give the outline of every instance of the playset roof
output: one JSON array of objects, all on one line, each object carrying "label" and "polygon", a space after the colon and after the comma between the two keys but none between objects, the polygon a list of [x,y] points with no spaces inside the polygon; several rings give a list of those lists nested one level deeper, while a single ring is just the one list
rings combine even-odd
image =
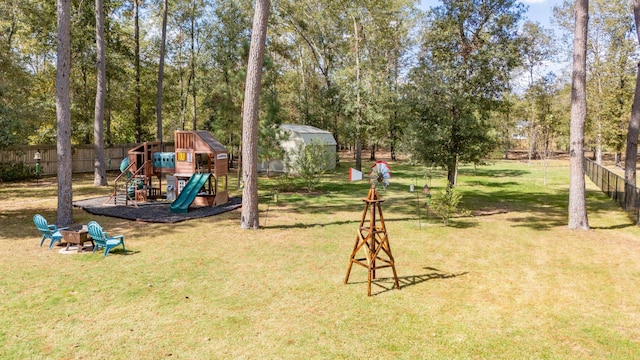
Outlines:
[{"label": "playset roof", "polygon": [[210,132],[206,131],[195,131],[195,134],[211,149],[214,154],[227,153],[227,149],[216,139],[213,136]]}]

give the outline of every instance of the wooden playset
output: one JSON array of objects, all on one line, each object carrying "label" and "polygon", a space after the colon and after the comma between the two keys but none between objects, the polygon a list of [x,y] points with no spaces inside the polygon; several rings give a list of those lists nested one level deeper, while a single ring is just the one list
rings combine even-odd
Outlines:
[{"label": "wooden playset", "polygon": [[[120,168],[122,173],[115,179],[113,193],[105,203],[120,204],[135,206],[150,199],[162,199],[173,200],[170,210],[174,212],[187,212],[190,206],[216,206],[228,202],[228,153],[225,147],[206,131],[176,131],[174,135],[175,141],[175,152],[161,152],[162,143],[156,142],[145,142],[128,151],[128,156],[123,159]],[[166,193],[162,192],[163,176],[166,183]]]}]

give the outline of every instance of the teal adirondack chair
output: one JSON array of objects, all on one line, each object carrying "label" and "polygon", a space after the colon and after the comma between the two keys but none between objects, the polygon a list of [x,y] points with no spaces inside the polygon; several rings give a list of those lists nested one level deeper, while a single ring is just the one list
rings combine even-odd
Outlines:
[{"label": "teal adirondack chair", "polygon": [[54,244],[61,241],[63,237],[59,230],[64,230],[68,227],[60,228],[53,224],[51,226],[43,216],[39,214],[35,214],[33,218],[34,223],[36,227],[43,235],[41,241],[40,246],[42,246],[45,240],[50,239],[49,249],[51,249]]},{"label": "teal adirondack chair", "polygon": [[106,257],[111,249],[120,245],[122,245],[124,251],[126,254],[126,250],[124,242],[124,235],[109,236],[107,232],[103,231],[102,227],[95,221],[88,222],[88,230],[89,234],[94,241],[93,253],[100,247],[105,249],[104,256]]}]

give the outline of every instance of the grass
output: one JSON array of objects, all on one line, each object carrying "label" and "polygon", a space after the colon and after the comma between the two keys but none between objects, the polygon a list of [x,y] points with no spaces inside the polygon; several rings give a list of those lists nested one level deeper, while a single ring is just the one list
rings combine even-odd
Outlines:
[{"label": "grass", "polygon": [[[314,194],[280,193],[277,205],[271,196],[276,180],[261,178],[260,231],[240,230],[240,211],[171,225],[140,223],[91,215],[75,208],[73,217],[78,224],[97,219],[111,234],[125,234],[128,255],[116,249],[106,258],[98,254],[65,255],[38,245],[40,239],[30,218],[37,212],[54,221],[56,208],[55,178],[37,184],[0,184],[0,359],[89,359],[332,358],[468,359],[497,358],[624,359],[640,357],[640,231],[623,211],[587,181],[590,232],[567,230],[568,164],[560,160],[552,163],[544,186],[542,164],[498,161],[477,169],[461,167],[459,190],[463,193],[462,206],[475,216],[455,217],[446,228],[430,212],[428,219],[422,194],[419,220],[415,194],[408,191],[411,182],[420,187],[426,182],[424,168],[391,162],[392,186],[383,194],[383,210],[402,290],[394,290],[390,271],[381,270],[371,298],[366,296],[366,269],[353,267],[348,285],[343,283],[368,184],[347,182],[349,164],[343,164]],[[108,188],[94,188],[89,176],[77,176],[74,187],[74,200],[107,194]],[[433,193],[444,190],[445,175],[436,169],[430,182]]]}]

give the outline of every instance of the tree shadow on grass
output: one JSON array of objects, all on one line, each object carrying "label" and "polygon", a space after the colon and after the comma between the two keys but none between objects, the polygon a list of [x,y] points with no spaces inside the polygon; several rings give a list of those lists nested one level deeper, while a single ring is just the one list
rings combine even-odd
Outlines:
[{"label": "tree shadow on grass", "polygon": [[[517,182],[499,182],[474,180],[472,186],[461,187],[464,196],[460,207],[470,211],[474,216],[481,215],[491,215],[509,213],[514,214],[507,220],[517,227],[528,227],[540,230],[546,230],[559,226],[565,225],[566,221],[568,194],[565,189],[544,191],[524,191],[517,187]],[[363,209],[362,201],[349,194],[334,194],[326,202],[315,202],[303,197],[296,198],[286,202],[287,206],[280,208],[276,208],[279,213],[286,213],[327,214],[341,212],[361,213]],[[383,207],[385,214],[395,214],[397,218],[405,218],[409,220],[418,220],[418,217],[425,216],[427,210],[425,197],[409,193],[395,192],[388,197],[383,195],[384,202]],[[453,217],[448,226],[454,229],[466,229],[478,226],[478,220],[464,216]],[[330,224],[306,223],[288,227],[304,228],[318,226],[325,226]],[[600,204],[590,198],[590,204],[596,205],[592,211],[598,211]],[[333,223],[338,224],[354,223],[360,216],[354,216],[353,221]],[[508,172],[513,176],[521,173]],[[497,175],[506,175],[502,173]]]},{"label": "tree shadow on grass", "polygon": [[527,170],[513,169],[500,169],[477,167],[476,169],[463,167],[459,171],[459,175],[468,176],[488,177],[492,178],[513,177],[518,177],[526,175],[531,172]]},{"label": "tree shadow on grass", "polygon": [[[113,255],[114,256],[128,256],[135,255],[141,253],[141,251],[139,250],[132,250],[128,248],[127,247],[126,252],[121,249],[123,248],[119,247],[110,250],[107,256],[108,257]],[[98,248],[94,253],[91,247],[87,247],[89,248],[84,250],[80,253],[98,254],[102,257],[104,257],[104,248]]]},{"label": "tree shadow on grass", "polygon": [[[428,271],[427,273],[418,275],[398,276],[398,281],[401,289],[408,287],[417,285],[431,280],[444,279],[450,279],[468,274],[467,270],[459,273],[449,273],[430,267],[423,268]],[[372,281],[372,286],[374,285],[381,290],[377,292],[372,292],[372,296],[380,295],[389,291],[395,290],[395,279],[392,277],[380,277]],[[365,284],[369,281],[358,281],[349,283],[356,284]]]},{"label": "tree shadow on grass", "polygon": [[[115,248],[109,251],[109,255],[118,255],[129,256],[138,254],[142,251],[138,250],[135,250],[127,249],[125,253],[121,248]],[[99,248],[96,252],[96,253],[101,252],[102,254],[104,253],[104,249]]]},{"label": "tree shadow on grass", "polygon": [[615,230],[638,226],[631,223],[624,223],[626,224],[621,224],[609,226],[591,226],[590,229],[595,230]]},{"label": "tree shadow on grass", "polygon": [[451,219],[446,226],[451,228],[462,229],[467,229],[479,226],[477,221],[469,220]]},{"label": "tree shadow on grass", "polygon": [[[267,223],[266,225],[261,226],[261,228],[266,229],[288,229],[297,228],[304,229],[318,227],[322,227],[334,225],[343,225],[350,224],[359,225],[361,221],[355,218],[354,216],[354,220],[345,220],[328,222],[322,223],[318,222],[308,223],[300,223],[285,225],[268,225],[268,219],[269,218],[260,218]],[[384,223],[399,222],[404,222],[413,220],[417,220],[417,219],[405,217],[406,218],[386,218]],[[368,224],[369,220],[368,217],[364,222]]]},{"label": "tree shadow on grass", "polygon": [[337,221],[325,223],[321,223],[317,222],[313,223],[300,223],[285,225],[268,225],[268,219],[264,219],[267,224],[260,227],[263,229],[291,229],[295,228],[304,229],[318,227],[323,227],[332,225],[359,224],[359,220],[351,220]]},{"label": "tree shadow on grass", "polygon": [[516,186],[520,185],[518,184],[520,183],[514,181],[500,182],[493,181],[477,180],[466,181],[466,185],[471,186],[485,186],[491,188],[506,188]]},{"label": "tree shadow on grass", "polygon": [[[77,226],[86,224],[92,220],[98,221],[109,233],[114,232],[121,233],[125,230],[125,244],[128,237],[134,237],[141,232],[146,236],[153,237],[166,237],[177,231],[178,227],[176,224],[156,224],[156,226],[150,226],[146,223],[105,216],[97,216],[89,213],[79,208],[74,208],[74,221]],[[54,224],[56,219],[56,212],[49,208],[43,207],[41,208],[17,209],[4,211],[0,212],[0,224],[5,231],[0,238],[16,239],[17,240],[24,237],[31,237],[38,240],[43,236],[35,226],[32,219],[34,214],[40,214],[46,218],[50,224]],[[215,216],[210,218],[203,218],[213,225],[217,220]],[[128,248],[127,254],[131,253]]]}]

